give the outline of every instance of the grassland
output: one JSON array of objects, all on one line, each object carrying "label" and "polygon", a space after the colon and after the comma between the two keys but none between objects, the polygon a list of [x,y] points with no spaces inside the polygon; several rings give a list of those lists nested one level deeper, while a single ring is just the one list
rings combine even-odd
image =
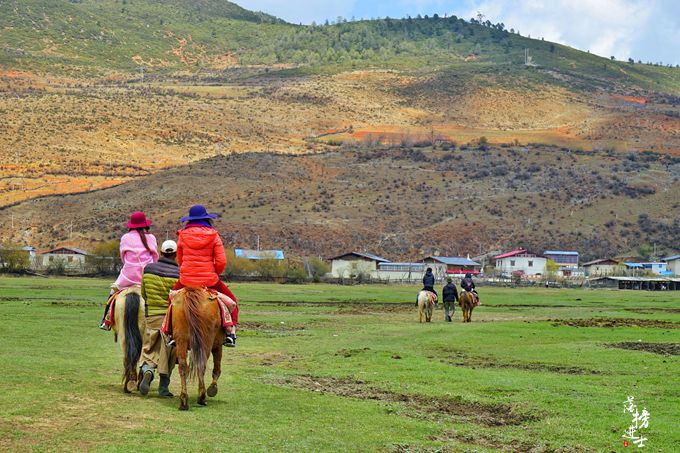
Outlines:
[{"label": "grassland", "polygon": [[[461,324],[458,311],[454,323],[445,323],[439,310],[432,324],[418,324],[412,301],[415,287],[246,284],[231,285],[241,299],[242,315],[238,348],[226,351],[219,395],[204,408],[193,406],[188,414],[177,411],[178,399],[157,399],[154,386],[148,398],[123,394],[120,385],[121,354],[111,335],[95,329],[108,283],[102,280],[13,278],[1,277],[0,282],[0,355],[3,365],[3,391],[0,395],[0,449],[14,451],[156,451],[160,450],[299,451],[563,451],[624,451],[622,436],[631,419],[623,411],[623,402],[631,395],[651,413],[649,428],[644,431],[649,451],[670,452],[680,440],[676,425],[680,403],[677,391],[680,303],[679,294],[663,293],[543,289],[482,289],[483,305],[473,312],[473,324]],[[648,351],[612,347],[620,343],[631,343]],[[170,388],[177,393],[177,381]]]}]

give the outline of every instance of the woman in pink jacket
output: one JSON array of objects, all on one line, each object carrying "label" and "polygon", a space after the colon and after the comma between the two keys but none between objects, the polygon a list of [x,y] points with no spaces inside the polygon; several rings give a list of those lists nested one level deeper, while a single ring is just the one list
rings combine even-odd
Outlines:
[{"label": "woman in pink jacket", "polygon": [[[131,214],[130,219],[127,224],[128,232],[122,236],[120,243],[120,255],[123,266],[116,281],[111,286],[111,291],[108,299],[115,293],[129,287],[141,285],[143,270],[146,265],[157,261],[159,257],[156,238],[151,234],[148,231],[152,221],[147,219],[144,213],[139,211]],[[107,317],[110,304],[107,303],[100,326],[103,330],[110,330],[110,325],[107,321]]]}]

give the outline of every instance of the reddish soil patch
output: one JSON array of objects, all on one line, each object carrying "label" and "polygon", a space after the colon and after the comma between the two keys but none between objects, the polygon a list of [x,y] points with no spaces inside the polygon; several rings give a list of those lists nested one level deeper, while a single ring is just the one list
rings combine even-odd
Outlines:
[{"label": "reddish soil patch", "polygon": [[281,383],[287,386],[333,395],[352,398],[402,404],[409,408],[403,415],[414,417],[423,417],[437,419],[442,416],[449,416],[470,419],[479,424],[486,426],[519,425],[524,423],[538,420],[537,416],[530,414],[523,414],[518,412],[515,407],[508,405],[475,402],[465,400],[459,396],[455,397],[430,397],[422,395],[413,395],[403,394],[370,386],[363,381],[349,378],[318,377],[307,375],[299,375],[286,378]]},{"label": "reddish soil patch", "polygon": [[649,352],[662,355],[680,355],[680,343],[655,343],[633,342],[622,342],[616,343],[607,344],[608,347]]},{"label": "reddish soil patch", "polygon": [[647,99],[645,97],[639,96],[614,95],[614,98],[620,100],[630,103],[636,103],[634,104],[644,105],[647,103]]},{"label": "reddish soil patch", "polygon": [[622,318],[583,318],[579,319],[548,319],[553,322],[553,326],[563,325],[575,327],[634,327],[655,328],[676,329],[680,328],[680,323],[666,321],[642,319]]}]

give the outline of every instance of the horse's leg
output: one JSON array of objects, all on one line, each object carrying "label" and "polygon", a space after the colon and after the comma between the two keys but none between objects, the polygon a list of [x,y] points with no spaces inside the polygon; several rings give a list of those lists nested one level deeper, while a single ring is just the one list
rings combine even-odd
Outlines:
[{"label": "horse's leg", "polygon": [[217,382],[221,374],[222,345],[218,343],[216,346],[214,346],[212,350],[213,360],[213,364],[212,381],[210,385],[207,390],[207,394],[209,397],[213,397],[217,395],[218,391]]},{"label": "horse's leg", "polygon": [[[198,373],[198,398],[197,402],[199,405],[206,406],[206,398],[205,375],[205,369],[201,370],[199,368]],[[206,361],[210,357],[206,357]]]},{"label": "horse's leg", "polygon": [[[124,375],[123,385],[123,389],[124,393],[131,393],[131,391],[128,387],[128,384],[130,380],[130,376],[128,372],[126,371]],[[124,356],[124,370],[127,370],[127,357]],[[123,350],[125,350],[125,346],[123,341],[121,344],[122,344]]]},{"label": "horse's leg", "polygon": [[179,410],[188,410],[189,407],[188,402],[188,398],[186,381],[187,367],[187,346],[185,342],[178,339],[176,341],[176,353],[178,361],[178,367],[181,380],[180,407],[179,405]]}]

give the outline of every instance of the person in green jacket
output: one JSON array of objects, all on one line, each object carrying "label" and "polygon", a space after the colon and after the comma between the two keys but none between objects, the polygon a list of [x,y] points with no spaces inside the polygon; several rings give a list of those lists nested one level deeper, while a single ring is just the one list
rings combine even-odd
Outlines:
[{"label": "person in green jacket", "polygon": [[161,255],[158,261],[147,265],[144,269],[141,286],[141,294],[146,302],[147,312],[146,323],[141,360],[142,364],[141,368],[142,378],[139,389],[142,395],[147,395],[156,370],[160,374],[159,390],[159,396],[166,397],[174,396],[169,390],[170,376],[176,362],[175,347],[169,345],[160,330],[167,310],[169,293],[179,278],[179,267],[176,261],[177,245],[173,240],[166,240],[161,246]]}]

